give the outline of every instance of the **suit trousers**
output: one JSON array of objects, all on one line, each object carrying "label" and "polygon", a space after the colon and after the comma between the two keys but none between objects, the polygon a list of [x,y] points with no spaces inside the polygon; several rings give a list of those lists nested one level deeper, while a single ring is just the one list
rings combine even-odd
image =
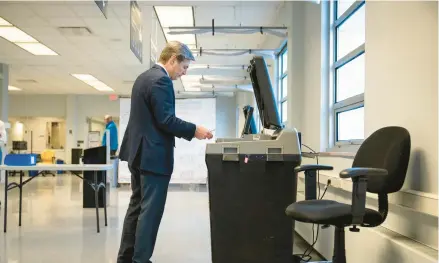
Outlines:
[{"label": "suit trousers", "polygon": [[117,259],[117,263],[152,263],[150,259],[152,257],[158,231],[164,210],[170,177],[165,175],[159,175],[143,171],[133,165],[129,167],[131,174],[131,183],[132,193],[126,215],[124,221],[120,247]]}]

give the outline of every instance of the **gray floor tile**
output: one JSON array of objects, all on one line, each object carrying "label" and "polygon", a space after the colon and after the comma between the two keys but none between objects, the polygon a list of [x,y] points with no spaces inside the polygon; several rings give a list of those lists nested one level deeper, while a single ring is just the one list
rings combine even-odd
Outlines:
[{"label": "gray floor tile", "polygon": [[[108,209],[108,226],[104,227],[103,209],[100,209],[101,234],[96,234],[95,209],[82,209],[82,181],[78,178],[68,175],[59,175],[55,177],[49,176],[35,179],[23,188],[23,211],[22,226],[18,228],[18,189],[9,192],[8,213],[8,233],[0,232],[0,262],[11,263],[108,263],[115,263],[116,256],[119,244],[123,221],[130,197],[130,189],[126,186],[116,189],[111,189],[110,196],[110,205]],[[208,208],[208,194],[201,188],[186,188],[172,187],[168,195],[168,199],[159,234],[153,261],[159,263],[210,263],[210,236]],[[0,194],[1,206],[1,222],[3,222],[4,204],[4,188],[1,184]],[[297,238],[297,251],[302,251],[307,244]],[[10,181],[18,179],[10,176]]]}]

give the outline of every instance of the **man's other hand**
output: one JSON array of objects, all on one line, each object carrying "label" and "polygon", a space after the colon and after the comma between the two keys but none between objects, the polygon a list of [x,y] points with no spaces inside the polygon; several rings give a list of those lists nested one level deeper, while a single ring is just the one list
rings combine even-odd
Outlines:
[{"label": "man's other hand", "polygon": [[197,126],[195,133],[195,137],[200,140],[208,139],[212,139],[213,135],[211,131],[210,131],[206,128],[201,126]]}]

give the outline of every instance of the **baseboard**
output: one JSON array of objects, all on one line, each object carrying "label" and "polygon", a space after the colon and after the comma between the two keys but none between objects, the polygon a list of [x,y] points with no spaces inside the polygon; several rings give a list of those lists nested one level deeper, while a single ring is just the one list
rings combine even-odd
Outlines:
[{"label": "baseboard", "polygon": [[[377,227],[375,228],[361,228],[360,233],[353,233],[346,230],[346,254],[348,263],[363,263],[367,262],[382,263],[394,262],[403,263],[412,263],[416,262],[429,263],[438,263],[438,251],[429,247],[383,227]],[[315,245],[315,250],[329,261],[332,257],[334,229],[335,228],[331,227],[326,229],[320,229],[318,241]],[[312,224],[308,224],[296,222],[295,227],[295,231],[304,238],[307,242],[312,243]],[[298,201],[304,199],[303,193],[298,193]]]}]

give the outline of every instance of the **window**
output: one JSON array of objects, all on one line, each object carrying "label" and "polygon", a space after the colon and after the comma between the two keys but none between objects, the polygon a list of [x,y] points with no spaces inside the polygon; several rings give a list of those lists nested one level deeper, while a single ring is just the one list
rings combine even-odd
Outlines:
[{"label": "window", "polygon": [[332,3],[331,22],[332,31],[331,39],[332,43],[331,62],[331,75],[332,79],[331,92],[332,120],[334,129],[332,133],[333,141],[336,146],[340,146],[346,144],[360,144],[364,139],[364,101],[365,79],[365,1],[337,0]]},{"label": "window", "polygon": [[285,123],[287,120],[287,104],[288,106],[287,102],[288,103],[286,100],[282,102],[281,105],[281,110],[282,114],[281,115],[281,119],[282,123]]},{"label": "window", "polygon": [[354,109],[337,113],[337,118],[336,116],[338,132],[337,133],[338,138],[337,139],[342,141],[346,140],[359,139],[364,139],[364,107],[360,107],[355,109]]},{"label": "window", "polygon": [[287,99],[288,87],[287,83],[288,79],[287,72],[287,65],[288,67],[287,60],[288,52],[285,44],[284,48],[281,51],[278,56],[278,91],[278,106],[279,104],[281,123],[285,124],[287,120]]}]

